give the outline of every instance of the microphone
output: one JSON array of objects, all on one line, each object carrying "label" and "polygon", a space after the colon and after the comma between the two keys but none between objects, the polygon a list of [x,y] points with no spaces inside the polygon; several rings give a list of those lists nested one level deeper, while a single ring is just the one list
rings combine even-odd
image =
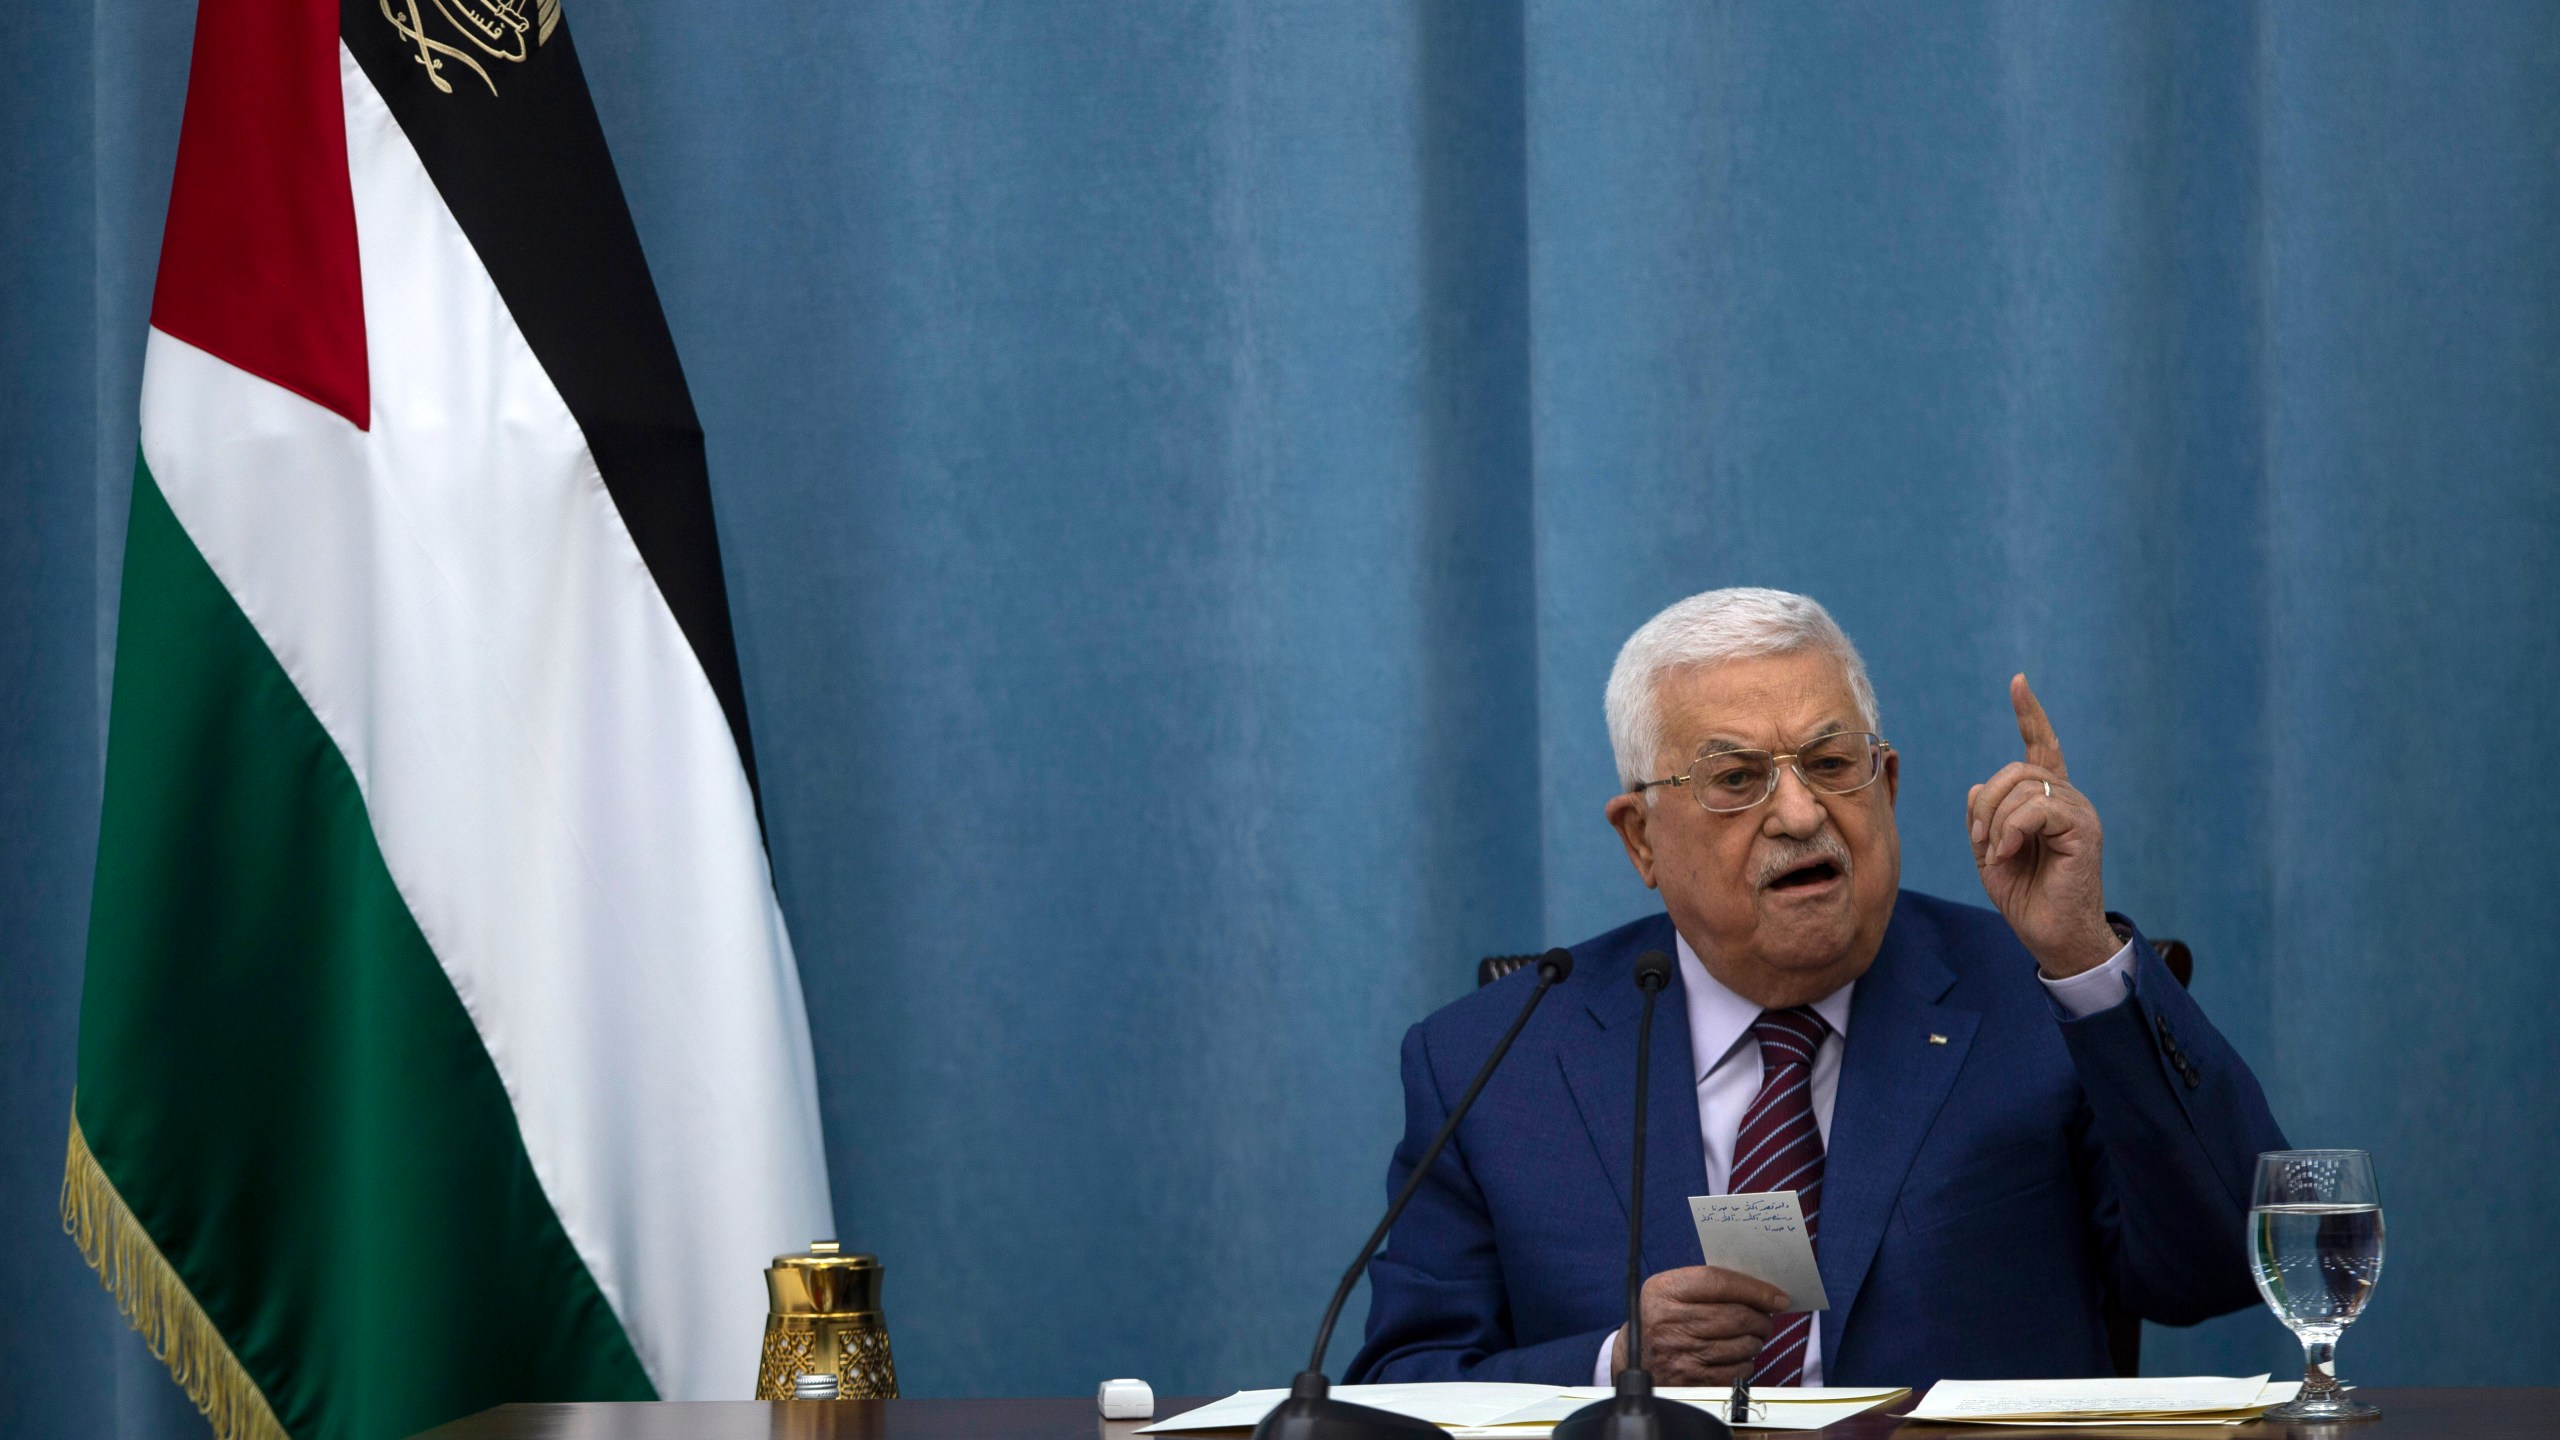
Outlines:
[{"label": "microphone", "polygon": [[1616,1374],[1616,1395],[1577,1410],[1554,1428],[1552,1440],[1731,1440],[1728,1426],[1694,1405],[1657,1398],[1644,1361],[1641,1301],[1643,1224],[1650,1037],[1656,1001],[1673,976],[1675,961],[1663,951],[1646,951],[1635,962],[1634,979],[1644,997],[1637,1042],[1627,1282],[1626,1340],[1630,1364]]},{"label": "microphone", "polygon": [[1343,1276],[1324,1315],[1307,1368],[1294,1377],[1289,1398],[1269,1412],[1254,1430],[1254,1440],[1444,1440],[1446,1431],[1427,1421],[1331,1398],[1323,1368],[1332,1333],[1349,1295],[1460,1123],[1548,991],[1570,977],[1575,964],[1571,952],[1561,947],[1547,951],[1536,960],[1537,983],[1519,1012],[1420,1157],[1382,1219]]}]

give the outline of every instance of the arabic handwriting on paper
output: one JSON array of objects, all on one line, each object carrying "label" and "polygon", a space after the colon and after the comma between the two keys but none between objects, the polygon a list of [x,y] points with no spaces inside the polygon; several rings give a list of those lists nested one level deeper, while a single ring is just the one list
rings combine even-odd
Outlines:
[{"label": "arabic handwriting on paper", "polygon": [[1734,1195],[1689,1197],[1703,1258],[1707,1263],[1761,1280],[1785,1291],[1794,1310],[1826,1310],[1828,1303],[1796,1191],[1780,1191]]}]

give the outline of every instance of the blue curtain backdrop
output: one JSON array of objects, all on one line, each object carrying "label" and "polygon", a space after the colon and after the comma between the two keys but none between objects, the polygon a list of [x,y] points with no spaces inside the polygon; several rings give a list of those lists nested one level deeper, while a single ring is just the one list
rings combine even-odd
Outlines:
[{"label": "blue curtain backdrop", "polygon": [[[1907,883],[1978,901],[1959,828],[1963,789],[2015,754],[2002,680],[2033,674],[2108,825],[2110,899],[2198,950],[2197,992],[2256,1068],[2295,1140],[2377,1151],[2393,1241],[2378,1300],[2343,1348],[2351,1377],[2378,1384],[2539,1382],[2560,1347],[2560,1082],[2554,1079],[2560,792],[2560,11],[2547,4],[1626,5],[1077,3],[809,5],[572,0],[571,17],[705,420],[778,872],[811,1003],[842,1235],[881,1254],[909,1394],[1072,1393],[1124,1373],[1177,1393],[1281,1382],[1380,1198],[1402,1028],[1468,986],[1476,956],[1576,939],[1648,908],[1598,813],[1612,785],[1598,698],[1616,643],[1662,603],[1715,584],[1772,583],[1821,596],[1866,649],[1905,768]],[[0,384],[0,994],[0,1432],[170,1435],[200,1427],[112,1313],[55,1223],[140,350],[192,22],[185,4],[156,1],[0,13],[6,384]],[[2291,1341],[2258,1312],[2146,1339],[2157,1372],[2284,1370]]]}]

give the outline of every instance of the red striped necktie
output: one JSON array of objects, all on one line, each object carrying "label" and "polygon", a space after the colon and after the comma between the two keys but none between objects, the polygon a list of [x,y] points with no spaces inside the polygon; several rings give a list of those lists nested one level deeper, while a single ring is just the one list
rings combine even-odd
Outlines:
[{"label": "red striped necktie", "polygon": [[[1764,1011],[1752,1028],[1763,1066],[1763,1083],[1737,1131],[1728,1194],[1749,1194],[1792,1189],[1799,1197],[1808,1238],[1816,1239],[1824,1157],[1823,1143],[1813,1110],[1813,1059],[1830,1027],[1809,1005],[1790,1009]],[[1779,1315],[1752,1376],[1753,1385],[1791,1386],[1800,1383],[1814,1316],[1808,1311]]]}]

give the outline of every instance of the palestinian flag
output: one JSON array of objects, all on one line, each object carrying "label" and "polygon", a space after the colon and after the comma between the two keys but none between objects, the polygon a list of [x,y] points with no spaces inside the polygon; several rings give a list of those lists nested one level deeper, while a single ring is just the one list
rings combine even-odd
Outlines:
[{"label": "palestinian flag", "polygon": [[760,833],[754,769],[696,417],[556,0],[203,0],[147,352],[63,1214],[88,1259],[223,1437],[394,1437],[509,1400],[747,1397],[756,1379],[768,1258],[833,1232],[802,995]]}]

